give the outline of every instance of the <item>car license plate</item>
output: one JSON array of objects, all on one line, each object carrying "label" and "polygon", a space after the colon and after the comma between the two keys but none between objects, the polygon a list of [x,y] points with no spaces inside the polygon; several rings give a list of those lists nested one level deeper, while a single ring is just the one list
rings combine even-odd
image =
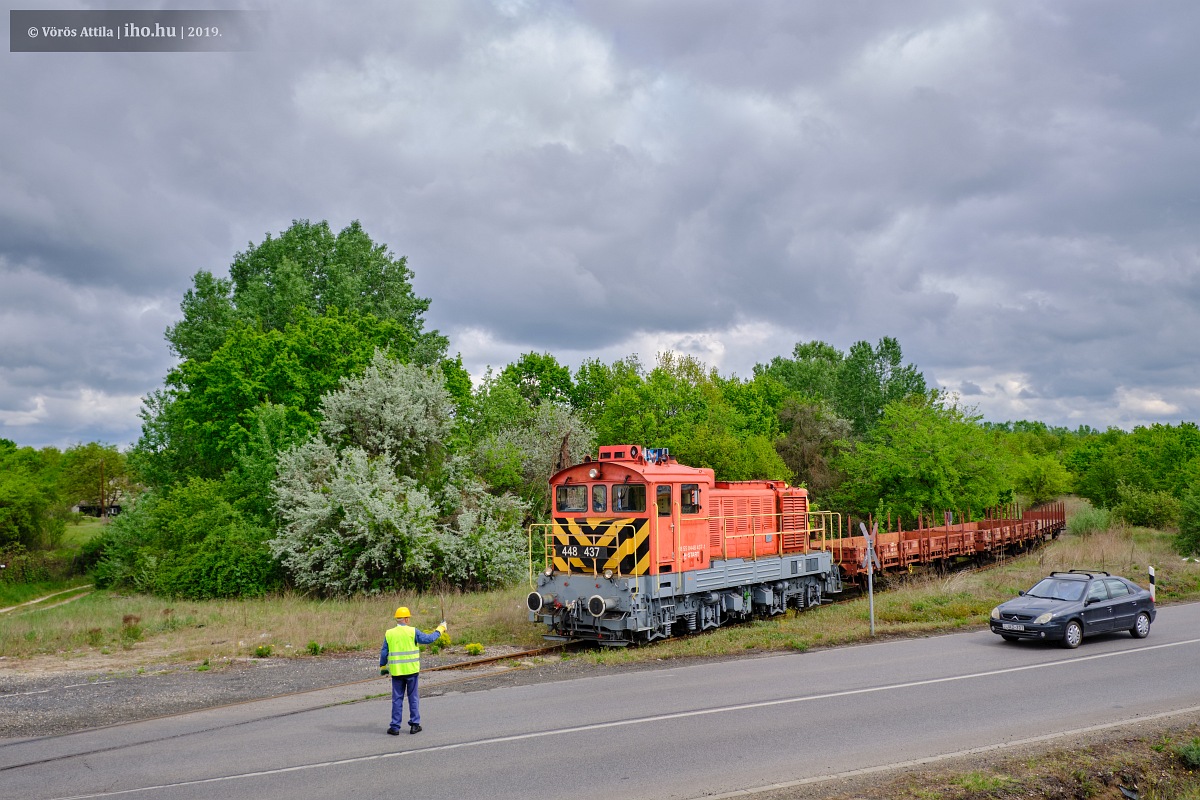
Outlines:
[{"label": "car license plate", "polygon": [[1003,623],[1001,627],[1005,630],[1018,631],[1024,631],[1026,627],[1022,624],[1010,623]]}]

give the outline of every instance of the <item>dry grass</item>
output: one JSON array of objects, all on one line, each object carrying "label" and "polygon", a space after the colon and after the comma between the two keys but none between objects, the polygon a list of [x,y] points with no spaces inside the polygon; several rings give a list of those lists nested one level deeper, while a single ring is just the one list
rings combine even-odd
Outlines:
[{"label": "dry grass", "polygon": [[534,645],[541,642],[540,632],[526,622],[522,613],[526,589],[519,587],[486,594],[394,595],[344,600],[314,600],[295,595],[249,600],[192,602],[98,592],[57,608],[18,610],[0,617],[0,655],[20,659],[50,654],[69,659],[95,652],[106,656],[124,652],[132,659],[193,661],[253,655],[258,648],[268,644],[274,656],[292,656],[378,649],[383,630],[390,624],[397,605],[408,605],[418,626],[430,630],[440,621],[443,601],[454,641],[466,643]]},{"label": "dry grass", "polygon": [[[487,594],[395,595],[345,600],[316,600],[294,595],[254,600],[193,602],[98,592],[58,607],[21,609],[0,616],[0,655],[12,660],[52,655],[67,660],[98,654],[140,664],[250,656],[267,644],[275,657],[374,650],[397,605],[409,605],[417,625],[430,630],[446,614],[454,644],[527,647],[540,645],[543,630],[527,621],[524,599],[528,587],[522,585]],[[1159,602],[1200,598],[1200,563],[1183,561],[1170,548],[1170,536],[1154,530],[1118,528],[1086,536],[1064,536],[1035,552],[983,571],[889,576],[888,589],[875,595],[876,636],[915,636],[983,626],[993,605],[1029,587],[1050,570],[1078,568],[1104,569],[1144,583],[1148,564],[1156,565]],[[750,651],[804,650],[867,640],[870,636],[869,602],[864,598],[800,614],[793,613],[644,647],[587,651],[581,657],[605,664],[680,657],[733,655]]]}]

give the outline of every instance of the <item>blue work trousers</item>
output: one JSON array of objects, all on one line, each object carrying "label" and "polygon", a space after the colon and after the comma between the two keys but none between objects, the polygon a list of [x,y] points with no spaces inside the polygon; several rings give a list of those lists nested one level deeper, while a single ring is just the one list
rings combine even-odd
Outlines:
[{"label": "blue work trousers", "polygon": [[397,728],[403,727],[403,709],[404,699],[407,694],[409,710],[409,725],[415,725],[420,724],[418,685],[419,672],[410,675],[392,676],[392,705],[391,726]]}]

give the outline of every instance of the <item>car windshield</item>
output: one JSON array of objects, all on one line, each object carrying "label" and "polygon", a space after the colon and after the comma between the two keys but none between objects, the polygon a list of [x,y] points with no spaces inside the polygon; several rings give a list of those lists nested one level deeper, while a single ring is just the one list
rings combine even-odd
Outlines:
[{"label": "car windshield", "polygon": [[1086,584],[1084,581],[1047,578],[1042,580],[1027,592],[1025,596],[1067,601],[1077,601],[1082,598]]}]

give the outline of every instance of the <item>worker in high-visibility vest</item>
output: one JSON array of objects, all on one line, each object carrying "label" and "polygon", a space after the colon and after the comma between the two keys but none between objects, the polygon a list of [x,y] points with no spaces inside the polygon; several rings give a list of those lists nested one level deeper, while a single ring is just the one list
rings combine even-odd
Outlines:
[{"label": "worker in high-visibility vest", "polygon": [[392,706],[391,723],[386,733],[398,736],[403,723],[403,705],[406,694],[408,699],[410,735],[421,731],[418,687],[419,669],[419,645],[435,642],[446,630],[446,623],[443,619],[434,633],[426,633],[409,625],[410,610],[403,606],[395,610],[396,625],[386,632],[380,656],[380,675],[391,675],[392,687]]}]

